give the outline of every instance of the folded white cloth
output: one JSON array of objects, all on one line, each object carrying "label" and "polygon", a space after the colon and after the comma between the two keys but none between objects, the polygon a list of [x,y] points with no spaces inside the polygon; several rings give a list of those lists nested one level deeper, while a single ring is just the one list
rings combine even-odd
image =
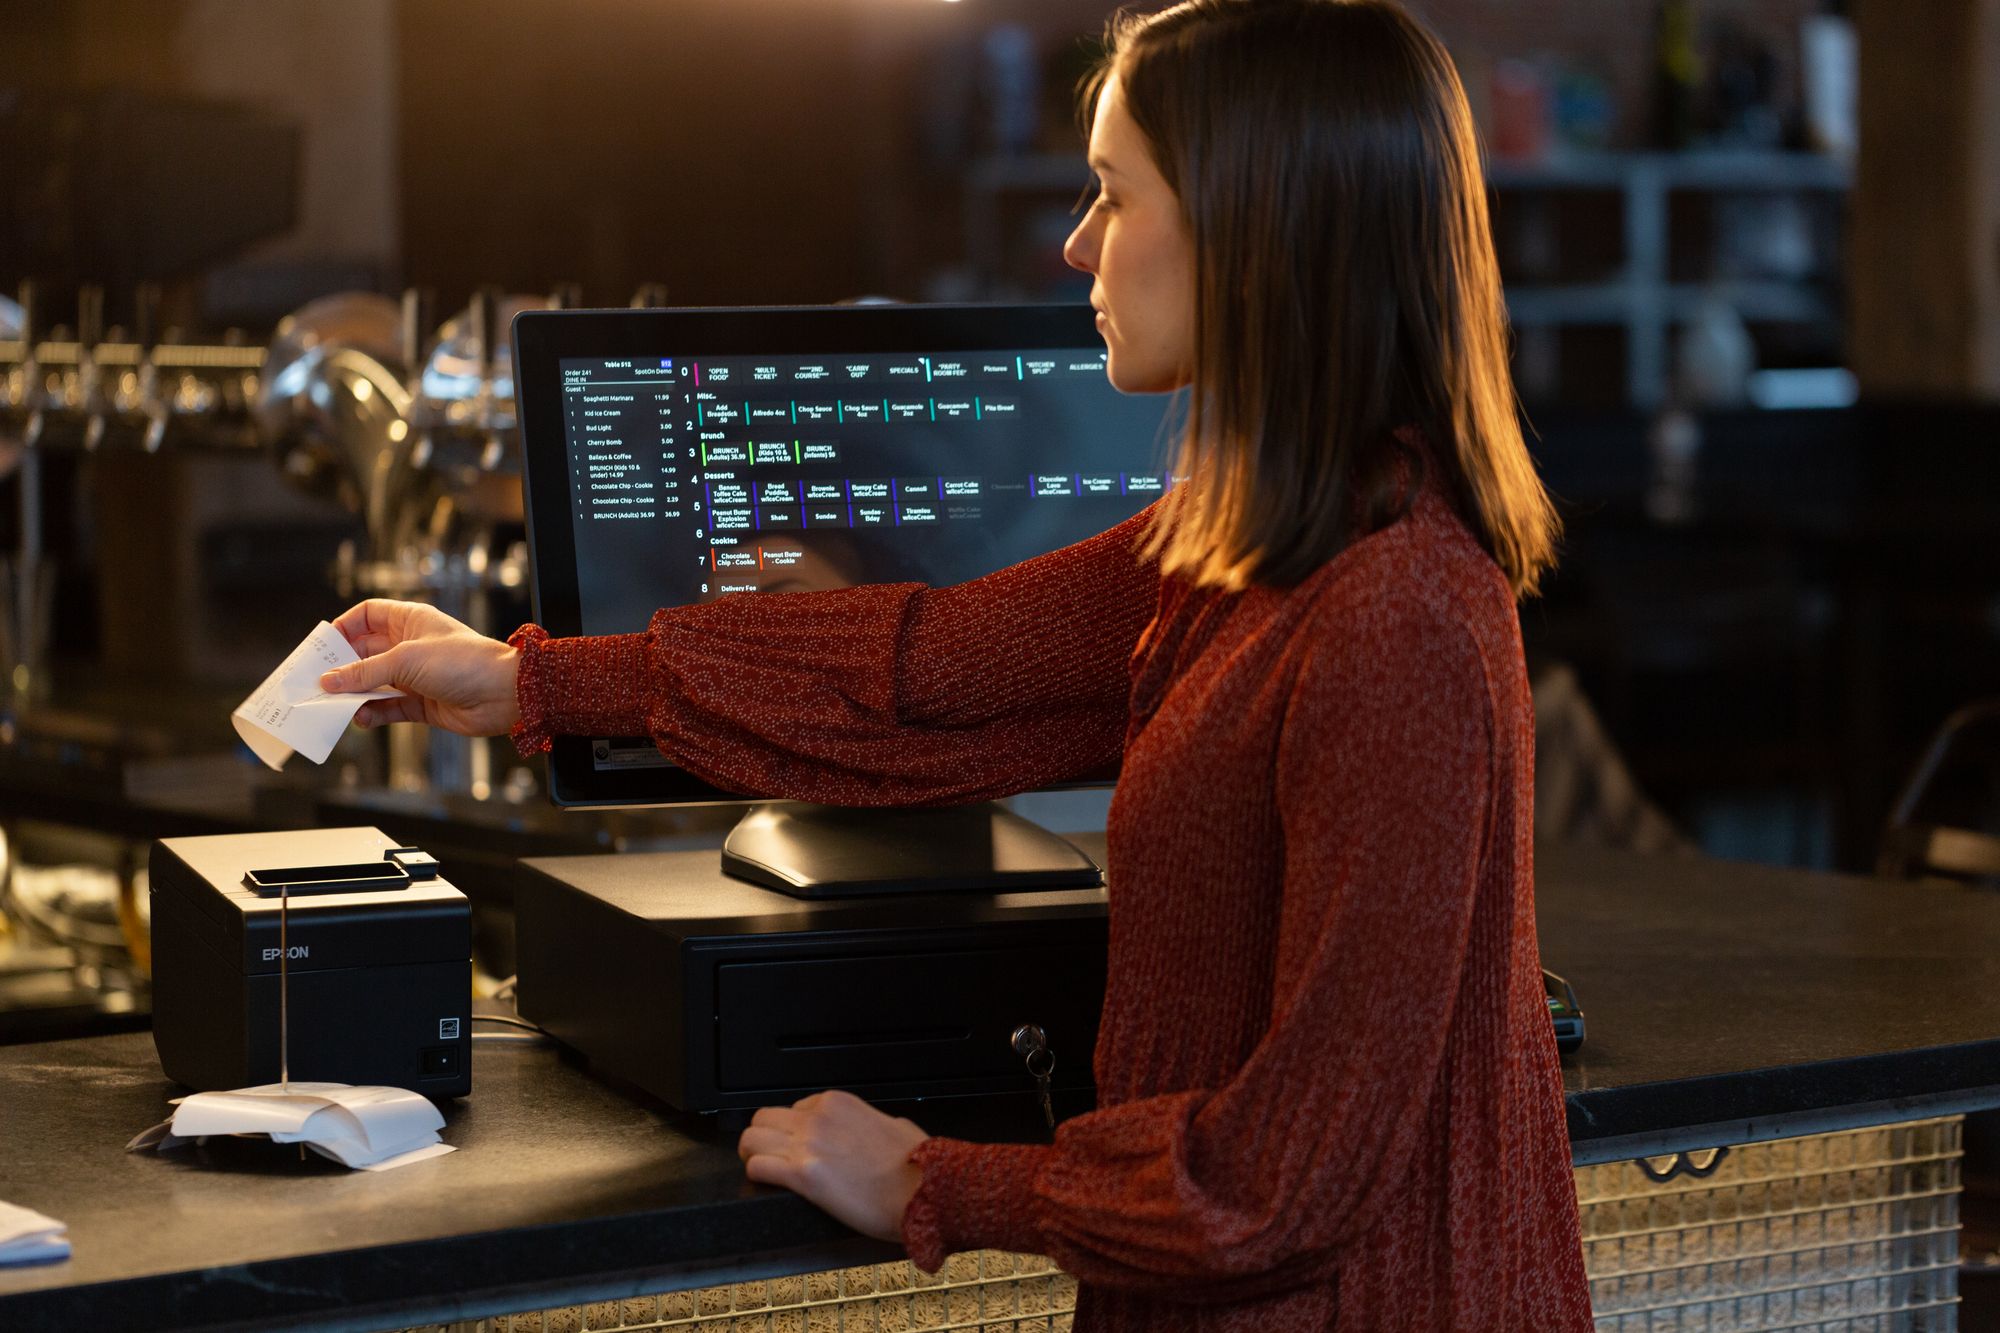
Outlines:
[{"label": "folded white cloth", "polygon": [[71,1251],[65,1224],[32,1210],[0,1201],[0,1266],[9,1266],[57,1262],[69,1259]]}]

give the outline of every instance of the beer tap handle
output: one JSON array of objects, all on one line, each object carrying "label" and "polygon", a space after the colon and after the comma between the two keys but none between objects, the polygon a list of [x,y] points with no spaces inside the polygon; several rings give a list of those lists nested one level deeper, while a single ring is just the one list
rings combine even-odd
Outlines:
[{"label": "beer tap handle", "polygon": [[104,288],[95,284],[83,284],[78,290],[78,316],[77,333],[80,355],[89,357],[103,340],[104,326]]},{"label": "beer tap handle", "polygon": [[667,287],[664,283],[649,282],[639,285],[630,301],[630,307],[636,309],[664,308],[669,304]]},{"label": "beer tap handle", "polygon": [[[239,416],[258,391],[255,374],[245,373],[223,379],[217,401],[221,411],[231,417]],[[246,345],[247,336],[244,330],[238,327],[225,328],[221,343],[226,347],[240,347]]]},{"label": "beer tap handle", "polygon": [[497,287],[481,286],[473,292],[468,310],[468,323],[473,342],[475,361],[480,378],[482,395],[490,394],[495,362],[496,326],[503,295]]},{"label": "beer tap handle", "polygon": [[495,371],[498,364],[497,345],[499,315],[503,294],[498,287],[482,286],[473,291],[467,311],[469,332],[473,342],[473,357],[478,375],[478,387],[467,424],[487,433],[488,437],[482,448],[482,467],[485,458],[496,453],[497,445],[491,434],[496,412],[497,389]]},{"label": "beer tap handle", "polygon": [[39,283],[32,279],[22,279],[17,289],[17,299],[21,312],[21,336],[24,346],[24,361],[33,362],[37,359],[37,349],[44,332],[41,324],[40,293]]},{"label": "beer tap handle", "polygon": [[548,298],[548,308],[559,310],[577,309],[582,307],[584,303],[581,285],[573,282],[565,282],[555,285]]},{"label": "beer tap handle", "polygon": [[138,345],[141,364],[148,364],[159,341],[160,320],[159,316],[162,299],[161,284],[149,281],[139,283],[135,290],[134,327],[135,339]]},{"label": "beer tap handle", "polygon": [[95,358],[97,347],[104,341],[104,288],[95,284],[83,284],[78,291],[78,346],[77,405],[86,415],[82,444],[86,452],[95,451],[102,443],[107,427],[106,410],[100,396]]},{"label": "beer tap handle", "polygon": [[139,403],[145,422],[141,443],[145,453],[156,453],[163,444],[171,413],[169,395],[161,393],[154,353],[160,339],[160,311],[163,291],[157,282],[140,282],[135,291],[134,329],[138,348]]},{"label": "beer tap handle", "polygon": [[39,284],[32,279],[23,279],[16,290],[21,310],[21,337],[24,348],[21,387],[21,407],[28,413],[23,430],[23,444],[31,451],[38,445],[46,427],[44,404],[46,393],[44,379],[38,365],[38,350],[44,335]]},{"label": "beer tap handle", "polygon": [[400,342],[406,377],[406,384],[413,402],[419,398],[428,338],[435,325],[436,292],[427,288],[409,288],[404,291],[401,304]]}]

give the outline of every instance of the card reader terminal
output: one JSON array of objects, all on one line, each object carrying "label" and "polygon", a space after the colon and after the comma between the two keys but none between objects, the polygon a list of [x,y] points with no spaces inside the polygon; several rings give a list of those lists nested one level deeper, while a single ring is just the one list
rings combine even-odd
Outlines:
[{"label": "card reader terminal", "polygon": [[1573,989],[1566,980],[1543,968],[1546,1000],[1554,1028],[1559,1053],[1573,1052],[1583,1044],[1585,1037],[1584,1015],[1578,1003]]}]

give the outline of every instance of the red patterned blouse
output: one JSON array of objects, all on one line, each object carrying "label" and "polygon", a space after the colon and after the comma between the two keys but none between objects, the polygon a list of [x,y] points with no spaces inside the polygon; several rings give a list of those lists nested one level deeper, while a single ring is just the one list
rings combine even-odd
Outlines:
[{"label": "red patterned blouse", "polygon": [[1555,1048],[1541,985],[1532,891],[1532,719],[1514,602],[1504,578],[1444,500],[1426,489],[1409,515],[1356,543],[1297,586],[1226,593],[1163,578],[1135,555],[1144,515],[1093,539],[955,588],[894,585],[724,601],[658,612],[644,634],[565,640],[520,633],[523,751],[545,748],[548,734],[646,734],[697,776],[740,792],[856,805],[966,802],[1122,767],[1108,819],[1111,956],[1095,1069],[1099,1109],[1062,1123],[1053,1145],[993,1147],[934,1137],[913,1155],[924,1176],[902,1224],[910,1255],[929,1269],[954,1250],[991,1247],[1050,1255],[1081,1280],[1077,1329],[1104,1330],[1589,1330],[1591,1322]]}]

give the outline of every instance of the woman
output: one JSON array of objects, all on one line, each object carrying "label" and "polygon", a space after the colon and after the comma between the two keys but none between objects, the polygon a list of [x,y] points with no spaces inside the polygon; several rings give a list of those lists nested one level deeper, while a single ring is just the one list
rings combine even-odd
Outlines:
[{"label": "woman", "polygon": [[1551,562],[1555,520],[1523,446],[1505,364],[1503,315],[1472,128],[1456,73],[1439,44],[1386,0],[1189,0],[1156,16],[1121,22],[1091,100],[1090,161],[1102,188],[1065,252],[1092,281],[1113,384],[1128,392],[1190,390],[1179,486],[1151,510],[1098,538],[956,588],[880,587],[720,602],[658,613],[645,634],[561,641],[528,626],[503,648],[422,607],[367,602],[339,622],[366,660],[329,676],[329,689],[398,684],[409,697],[365,705],[364,724],[408,717],[545,747],[548,734],[648,731],[679,764],[733,790],[854,804],[958,801],[1031,787],[1123,762],[1107,829],[1112,886],[1109,976],[1096,1062],[1099,1109],[1064,1123],[1050,1146],[982,1146],[936,1138],[838,1092],[759,1112],[739,1143],[750,1178],[795,1189],[864,1233],[900,1240],[926,1268],[956,1249],[994,1247],[1049,1254],[1082,1280],[1078,1329],[1586,1330],[1591,1326],[1556,1058],[1540,980],[1531,886],[1532,722],[1514,605]]}]

